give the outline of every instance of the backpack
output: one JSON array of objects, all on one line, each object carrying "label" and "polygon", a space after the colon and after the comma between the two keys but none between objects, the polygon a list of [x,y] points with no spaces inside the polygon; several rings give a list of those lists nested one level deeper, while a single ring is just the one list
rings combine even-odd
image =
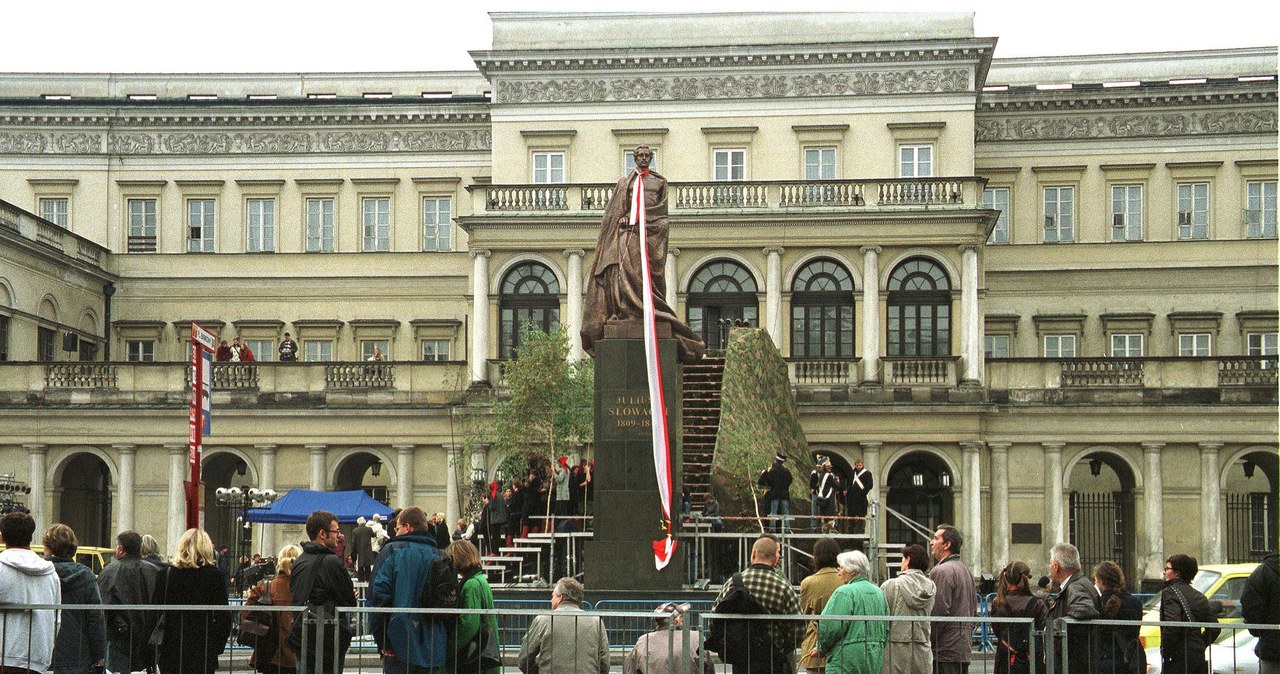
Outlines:
[{"label": "backpack", "polygon": [[456,608],[459,589],[458,575],[448,556],[442,554],[432,561],[427,574],[427,580],[419,597],[418,605],[423,608]]},{"label": "backpack", "polygon": [[[717,653],[721,660],[736,667],[748,666],[751,670],[772,671],[785,671],[773,667],[779,654],[772,641],[768,621],[753,620],[714,619],[711,623],[709,634],[706,641],[706,649]],[[768,613],[747,591],[740,572],[731,577],[731,588],[722,600],[715,605],[714,612],[719,613],[751,615]]]},{"label": "backpack", "polygon": [[1117,655],[1116,672],[1122,672],[1126,674],[1145,674],[1147,670],[1146,653],[1139,639],[1135,638],[1126,640],[1119,632],[1112,632],[1112,642],[1113,652]]}]

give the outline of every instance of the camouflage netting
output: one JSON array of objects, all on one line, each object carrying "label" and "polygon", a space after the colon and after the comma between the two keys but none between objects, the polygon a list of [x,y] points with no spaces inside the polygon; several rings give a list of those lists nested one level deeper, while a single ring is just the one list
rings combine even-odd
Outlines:
[{"label": "camouflage netting", "polygon": [[721,400],[720,420],[712,466],[712,488],[726,516],[755,516],[756,508],[752,501],[757,479],[763,470],[770,466],[776,453],[782,450],[788,457],[786,465],[793,475],[791,490],[793,513],[807,513],[807,478],[814,464],[799,420],[786,363],[766,332],[762,329],[742,328],[732,330],[726,351]]}]

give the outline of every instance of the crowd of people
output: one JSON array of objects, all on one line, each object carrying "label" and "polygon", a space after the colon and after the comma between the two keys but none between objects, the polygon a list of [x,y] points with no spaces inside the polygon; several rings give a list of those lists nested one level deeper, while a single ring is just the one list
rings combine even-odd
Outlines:
[{"label": "crowd of people", "polygon": [[[835,472],[830,457],[820,455],[808,479],[810,506],[810,530],[835,533],[840,516],[846,518],[844,529],[850,533],[864,533],[869,502],[868,496],[873,486],[873,476],[860,459],[856,459],[852,470],[846,478]],[[773,463],[758,476],[756,485],[762,490],[761,503],[761,514],[766,514],[773,518],[771,525],[774,532],[791,529],[791,511],[790,488],[794,479],[786,464],[787,456],[780,452],[774,458]]]},{"label": "crowd of people", "polygon": [[483,555],[498,555],[500,547],[512,547],[515,539],[547,531],[554,526],[558,532],[581,531],[585,529],[583,518],[589,516],[594,495],[594,460],[581,459],[577,465],[571,465],[568,457],[562,456],[549,465],[536,466],[522,479],[515,479],[504,485],[496,481],[489,483],[481,496],[479,508],[471,517],[457,520],[451,536],[451,540],[467,540],[480,549]]}]

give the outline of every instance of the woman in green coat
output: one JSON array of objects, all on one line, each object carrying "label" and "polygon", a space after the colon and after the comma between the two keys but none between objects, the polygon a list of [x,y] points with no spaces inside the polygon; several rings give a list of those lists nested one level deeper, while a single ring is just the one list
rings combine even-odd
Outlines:
[{"label": "woman in green coat", "polygon": [[[820,620],[819,624],[817,645],[809,654],[827,658],[825,674],[880,674],[888,629],[888,621],[874,620],[844,621]],[[889,614],[887,603],[881,590],[867,578],[870,564],[868,558],[861,551],[847,551],[838,556],[838,577],[845,582],[834,592],[822,611],[822,616],[885,616]]]},{"label": "woman in green coat", "polygon": [[[491,588],[482,570],[479,552],[473,544],[464,539],[452,543],[446,550],[454,567],[461,577],[458,594],[458,609],[494,610],[495,606]],[[496,614],[464,614],[458,616],[451,633],[445,671],[450,674],[476,672],[483,674],[501,674],[501,666],[480,669],[475,662],[459,662],[459,658],[467,651],[467,647],[478,635],[483,624],[487,622],[491,639],[497,639],[498,633]]]}]

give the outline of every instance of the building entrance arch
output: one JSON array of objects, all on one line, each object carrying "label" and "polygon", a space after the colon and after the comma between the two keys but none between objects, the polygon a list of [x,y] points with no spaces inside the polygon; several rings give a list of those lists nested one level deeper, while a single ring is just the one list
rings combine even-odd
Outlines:
[{"label": "building entrance arch", "polygon": [[[887,474],[885,504],[905,517],[933,532],[939,524],[955,522],[954,508],[953,477],[947,464],[939,454],[924,450],[915,450],[896,459]],[[886,543],[902,545],[923,542],[921,534],[891,514],[885,513]]]},{"label": "building entrance arch", "polygon": [[[59,491],[57,520],[69,526],[74,530],[81,545],[95,547],[115,547],[112,529],[113,504],[112,470],[102,458],[92,452],[79,452],[67,458],[59,471],[60,475],[57,483]],[[42,532],[36,532],[36,537],[42,536]]]},{"label": "building entrance arch", "polygon": [[[1228,563],[1242,563],[1259,562],[1268,552],[1276,550],[1278,537],[1277,489],[1280,484],[1280,461],[1274,448],[1262,447],[1251,447],[1231,458],[1223,470],[1222,486],[1225,503],[1225,517],[1226,529],[1224,538],[1225,558]],[[1207,480],[1213,476],[1202,476]]]},{"label": "building entrance arch", "polygon": [[334,480],[335,490],[339,491],[362,490],[379,502],[390,505],[389,492],[392,482],[392,477],[382,457],[372,452],[363,450],[353,452],[340,459],[335,471]]},{"label": "building entrance arch", "polygon": [[1141,575],[1137,566],[1135,508],[1136,477],[1130,465],[1116,452],[1110,449],[1096,449],[1081,457],[1068,469],[1067,484],[1069,493],[1068,510],[1068,541],[1079,549],[1082,568],[1086,574],[1091,573],[1094,566],[1106,560],[1116,561],[1124,571],[1131,590],[1136,588]]}]

